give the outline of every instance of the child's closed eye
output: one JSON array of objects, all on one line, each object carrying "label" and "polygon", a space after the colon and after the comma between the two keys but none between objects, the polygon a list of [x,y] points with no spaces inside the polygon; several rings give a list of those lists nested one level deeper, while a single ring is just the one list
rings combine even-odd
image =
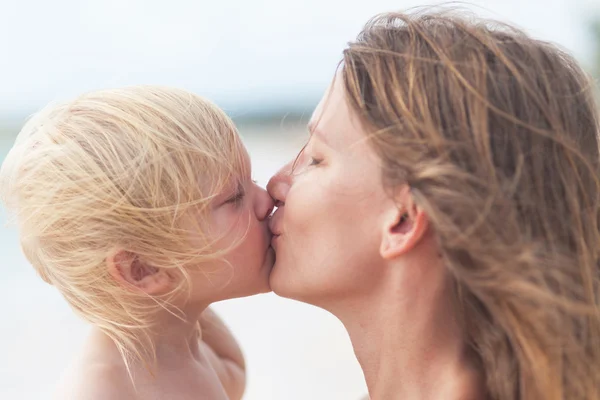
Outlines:
[{"label": "child's closed eye", "polygon": [[225,204],[239,204],[243,199],[245,195],[245,191],[242,185],[239,185],[237,192],[231,197],[227,199],[224,203]]}]

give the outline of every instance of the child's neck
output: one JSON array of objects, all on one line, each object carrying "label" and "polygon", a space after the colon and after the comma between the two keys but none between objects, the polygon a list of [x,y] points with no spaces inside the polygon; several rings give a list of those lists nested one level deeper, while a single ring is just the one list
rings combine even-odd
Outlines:
[{"label": "child's neck", "polygon": [[203,361],[199,345],[199,326],[198,322],[201,314],[207,307],[190,307],[184,311],[185,321],[165,311],[159,318],[154,331],[152,339],[155,345],[157,366],[172,366],[175,364],[180,364],[184,361]]},{"label": "child's neck", "polygon": [[[199,336],[200,332],[198,322],[200,315],[206,307],[189,307],[184,311],[185,319],[173,315],[165,310],[160,314],[151,335],[155,348],[156,361],[152,369],[156,372],[166,369],[176,369],[191,362],[198,362],[202,363],[206,361],[200,349]],[[99,357],[113,359],[115,363],[123,363],[122,358],[114,341],[95,327],[91,336],[91,349],[98,349]],[[147,363],[134,361],[128,366],[133,374],[148,372]]]}]

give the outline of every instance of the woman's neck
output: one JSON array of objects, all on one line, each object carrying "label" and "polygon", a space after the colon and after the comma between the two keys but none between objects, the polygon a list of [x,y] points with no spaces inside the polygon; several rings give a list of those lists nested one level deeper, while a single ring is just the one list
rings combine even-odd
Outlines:
[{"label": "woman's neck", "polygon": [[415,283],[409,287],[398,287],[392,283],[404,281],[398,277],[390,276],[385,287],[372,296],[365,296],[342,312],[336,313],[348,331],[358,360],[363,370],[372,400],[398,399],[423,400],[427,399],[464,400],[481,398],[480,388],[481,378],[480,374],[468,359],[460,326],[456,319],[447,282],[428,282],[421,285]]}]

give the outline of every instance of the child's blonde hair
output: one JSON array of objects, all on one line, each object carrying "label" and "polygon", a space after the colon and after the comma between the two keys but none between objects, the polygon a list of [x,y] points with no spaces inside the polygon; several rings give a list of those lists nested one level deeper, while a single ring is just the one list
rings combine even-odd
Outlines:
[{"label": "child's blonde hair", "polygon": [[208,240],[203,248],[192,248],[189,233],[180,222],[189,223],[191,214],[201,217],[210,201],[231,178],[235,178],[242,167],[242,146],[234,124],[218,107],[199,97],[182,90],[160,87],[141,86],[93,92],[66,103],[47,107],[26,124],[0,170],[1,193],[7,208],[15,214],[25,255],[44,280],[57,287],[75,311],[114,339],[126,361],[132,357],[146,361],[154,358],[154,346],[150,336],[153,316],[189,285],[185,279],[171,292],[159,298],[153,298],[119,284],[110,274],[106,259],[116,249],[128,250],[152,266],[176,269],[187,277],[185,266],[214,257]]}]

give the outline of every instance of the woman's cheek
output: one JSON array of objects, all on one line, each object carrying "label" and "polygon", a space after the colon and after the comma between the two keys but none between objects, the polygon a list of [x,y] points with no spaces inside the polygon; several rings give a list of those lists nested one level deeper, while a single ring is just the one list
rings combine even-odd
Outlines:
[{"label": "woman's cheek", "polygon": [[285,208],[285,218],[288,222],[285,230],[292,234],[298,230],[304,231],[308,224],[316,222],[312,219],[318,214],[318,205],[314,200],[315,193],[302,185],[298,185],[291,188],[286,201]]}]

